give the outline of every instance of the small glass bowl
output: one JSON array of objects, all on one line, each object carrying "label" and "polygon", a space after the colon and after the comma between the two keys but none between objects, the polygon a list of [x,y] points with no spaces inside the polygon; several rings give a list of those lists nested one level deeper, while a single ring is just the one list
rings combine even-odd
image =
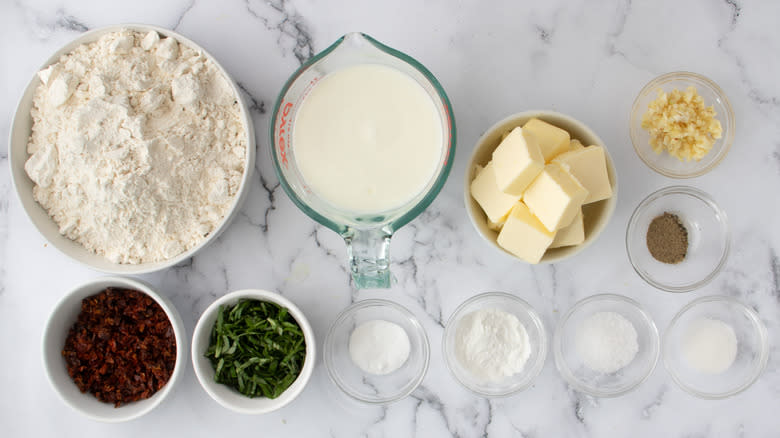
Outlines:
[{"label": "small glass bowl", "polygon": [[[626,234],[626,246],[629,259],[636,272],[652,286],[670,292],[687,292],[698,288],[712,280],[725,264],[730,248],[730,237],[726,215],[708,194],[695,188],[686,186],[672,186],[658,190],[646,197],[636,208],[629,221]],[[684,260],[676,264],[669,264],[658,261],[652,256],[647,247],[646,236],[649,225],[653,219],[665,212],[676,214],[687,230],[688,236],[688,250]]]},{"label": "small glass bowl", "polygon": [[[660,174],[673,178],[689,178],[703,175],[717,166],[725,157],[733,143],[735,134],[735,117],[730,103],[723,91],[715,82],[699,74],[688,72],[672,72],[657,77],[644,86],[634,101],[630,116],[630,135],[635,150],[640,159],[652,169]],[[709,153],[699,161],[681,161],[665,152],[657,154],[649,143],[650,136],[646,130],[642,128],[642,118],[649,105],[657,96],[657,89],[668,93],[675,89],[683,91],[690,86],[694,86],[702,97],[706,106],[713,106],[716,113],[716,117],[721,123],[723,136],[715,141]]]},{"label": "small glass bowl", "polygon": [[[684,307],[672,320],[663,337],[663,363],[675,383],[692,395],[706,399],[722,399],[742,392],[754,383],[766,368],[769,352],[767,332],[766,328],[755,311],[734,298],[725,296],[709,296],[696,299]],[[686,330],[692,322],[702,318],[716,319],[725,322],[733,328],[737,338],[737,355],[731,367],[719,374],[703,374],[691,368],[684,357],[682,344],[686,334]]]},{"label": "small glass bowl", "polygon": [[[427,371],[430,357],[430,349],[427,335],[416,317],[404,307],[390,301],[378,299],[371,299],[358,302],[345,309],[334,321],[324,341],[323,355],[328,375],[337,387],[347,395],[358,401],[378,405],[393,403],[406,397],[420,385]],[[365,372],[352,362],[349,351],[349,342],[352,331],[361,323],[377,319],[383,320],[397,324],[405,330],[410,342],[410,354],[405,363],[397,370],[386,375],[376,375]]]},{"label": "small glass bowl", "polygon": [[[639,303],[627,297],[613,294],[601,294],[586,298],[578,302],[562,317],[556,329],[553,340],[553,348],[556,366],[559,372],[570,385],[577,390],[598,397],[615,397],[626,393],[636,388],[650,376],[658,361],[659,355],[659,335],[655,324],[649,314],[640,307]],[[576,336],[586,318],[598,312],[616,312],[631,322],[637,333],[638,352],[632,361],[623,368],[613,373],[605,374],[592,370],[584,364],[577,350]]]},{"label": "small glass bowl", "polygon": [[[448,367],[458,382],[471,391],[483,397],[497,397],[508,396],[526,389],[531,385],[542,369],[547,355],[547,338],[543,323],[536,311],[525,301],[511,294],[500,292],[490,292],[477,295],[467,300],[457,308],[446,324],[443,336],[443,353]],[[483,309],[498,309],[515,315],[525,328],[528,335],[531,352],[522,371],[499,382],[485,382],[477,378],[460,364],[455,352],[456,330],[461,319],[468,314]]]}]

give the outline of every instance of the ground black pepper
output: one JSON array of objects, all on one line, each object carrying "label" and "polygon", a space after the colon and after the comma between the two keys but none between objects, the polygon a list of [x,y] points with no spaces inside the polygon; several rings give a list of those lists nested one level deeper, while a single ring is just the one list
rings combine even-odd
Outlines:
[{"label": "ground black pepper", "polygon": [[646,237],[648,250],[655,259],[661,262],[669,264],[676,264],[681,262],[686,258],[688,247],[688,232],[678,216],[668,212],[664,212],[663,214],[654,218],[649,225]]}]

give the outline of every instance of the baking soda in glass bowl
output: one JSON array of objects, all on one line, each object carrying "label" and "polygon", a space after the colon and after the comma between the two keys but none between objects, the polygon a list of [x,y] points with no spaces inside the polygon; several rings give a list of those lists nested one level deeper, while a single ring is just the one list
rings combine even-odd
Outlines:
[{"label": "baking soda in glass bowl", "polygon": [[392,373],[401,367],[409,357],[410,351],[410,342],[409,337],[403,328],[397,324],[379,319],[365,322],[357,326],[350,335],[349,342],[349,353],[353,363],[365,372],[376,375],[384,375]]}]

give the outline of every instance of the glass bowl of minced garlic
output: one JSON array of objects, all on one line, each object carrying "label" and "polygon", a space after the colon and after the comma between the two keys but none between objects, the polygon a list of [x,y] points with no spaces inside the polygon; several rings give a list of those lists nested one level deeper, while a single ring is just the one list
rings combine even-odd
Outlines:
[{"label": "glass bowl of minced garlic", "polygon": [[705,174],[718,165],[727,154],[733,142],[735,133],[735,120],[731,104],[720,87],[713,81],[696,73],[686,72],[672,72],[657,77],[644,86],[633,103],[630,119],[630,135],[636,153],[650,168],[663,175],[674,178],[690,178]]}]

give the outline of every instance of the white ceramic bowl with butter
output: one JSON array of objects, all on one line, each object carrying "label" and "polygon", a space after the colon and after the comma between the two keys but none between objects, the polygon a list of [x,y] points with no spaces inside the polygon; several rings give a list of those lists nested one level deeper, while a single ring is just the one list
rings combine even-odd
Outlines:
[{"label": "white ceramic bowl with butter", "polygon": [[27,146],[32,126],[31,112],[34,94],[40,82],[37,71],[20,98],[13,120],[9,140],[9,160],[13,183],[24,210],[36,228],[51,245],[68,257],[95,270],[113,274],[128,275],[149,273],[167,268],[188,259],[211,242],[224,231],[238,212],[249,190],[256,154],[255,138],[253,124],[239,88],[225,69],[218,63],[216,59],[192,41],[177,33],[160,27],[140,24],[124,24],[104,27],[86,32],[58,50],[40,67],[39,71],[59,61],[60,57],[69,53],[79,46],[96,41],[104,35],[126,29],[142,32],[156,31],[162,36],[175,38],[178,42],[203,53],[205,57],[212,61],[227,80],[235,97],[240,102],[240,118],[245,130],[247,148],[244,171],[240,186],[231,208],[216,228],[191,249],[167,260],[140,264],[122,264],[114,263],[102,256],[87,250],[80,244],[60,234],[56,223],[33,197],[34,184],[24,170],[24,165],[29,156],[27,152]]},{"label": "white ceramic bowl with butter", "polygon": [[479,138],[466,166],[464,190],[464,199],[467,212],[472,223],[478,234],[491,246],[500,252],[516,260],[523,261],[497,244],[498,232],[488,228],[487,218],[481,207],[471,195],[470,186],[476,174],[476,165],[484,166],[492,159],[492,153],[500,142],[503,134],[523,125],[532,118],[537,118],[567,131],[573,139],[578,139],[584,146],[597,145],[604,148],[608,174],[613,193],[610,198],[583,206],[585,241],[578,245],[548,249],[540,261],[541,264],[558,262],[573,256],[594,242],[606,227],[614,212],[617,201],[617,174],[608,149],[602,140],[589,128],[581,122],[567,115],[552,111],[532,110],[511,115],[493,125]]}]

